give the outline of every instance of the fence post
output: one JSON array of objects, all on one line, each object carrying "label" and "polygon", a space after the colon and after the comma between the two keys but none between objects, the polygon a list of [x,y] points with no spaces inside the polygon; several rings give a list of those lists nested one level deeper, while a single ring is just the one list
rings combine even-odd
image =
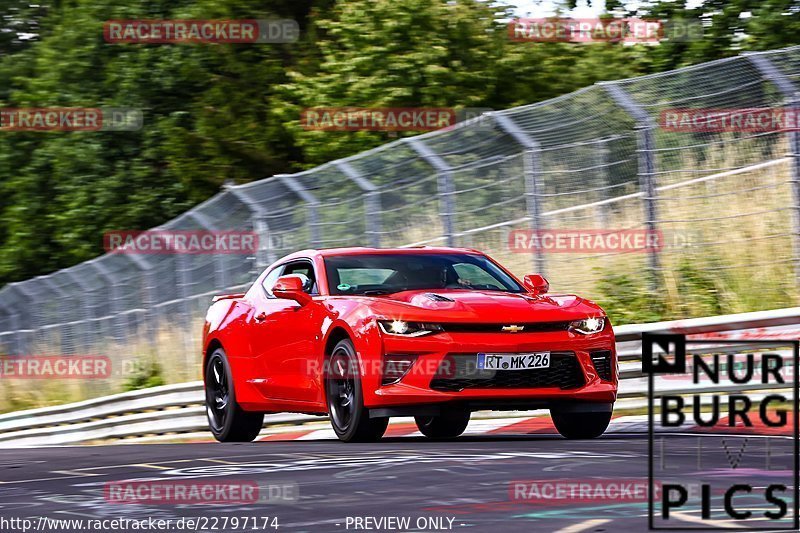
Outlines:
[{"label": "fence post", "polygon": [[82,294],[80,298],[81,304],[81,320],[83,323],[82,331],[83,337],[83,346],[86,353],[91,352],[92,340],[92,334],[91,321],[94,317],[92,312],[93,308],[90,299],[94,297],[91,288],[82,277],[78,275],[71,269],[67,269],[63,271],[80,287]]},{"label": "fence post", "polygon": [[39,304],[36,300],[36,296],[28,290],[25,285],[29,281],[24,281],[8,284],[16,290],[18,294],[22,295],[25,303],[19,307],[24,308],[27,316],[28,330],[25,332],[27,336],[23,336],[22,345],[25,351],[20,353],[29,353],[34,347],[36,333],[41,327],[39,321],[33,311]]},{"label": "fence post", "polygon": [[318,214],[319,202],[315,196],[298,181],[290,175],[276,175],[275,177],[308,205],[309,211],[309,225],[311,245],[316,248],[321,246],[321,238],[319,232],[319,225]]},{"label": "fence post", "polygon": [[22,328],[20,318],[20,314],[15,311],[17,310],[11,307],[7,307],[6,310],[8,311],[12,326],[12,331],[14,331],[12,353],[9,355],[22,355],[24,348],[24,341],[23,334],[21,330]]},{"label": "fence post", "polygon": [[[524,148],[523,157],[523,169],[527,215],[530,221],[530,228],[533,234],[542,229],[541,205],[540,198],[542,193],[541,188],[541,157],[540,144],[527,133],[518,127],[509,116],[497,113],[489,114],[504,132],[514,138],[516,142]],[[542,275],[546,275],[546,263],[542,247],[535,247],[533,253],[533,268]]]},{"label": "fence post", "polygon": [[370,181],[362,176],[358,171],[345,161],[338,160],[333,163],[339,170],[359,187],[364,192],[365,212],[365,230],[369,237],[369,241],[371,246],[376,248],[380,247],[381,234],[382,230],[382,219],[381,204],[379,188]]},{"label": "fence post", "polygon": [[258,248],[254,257],[255,274],[258,275],[265,268],[276,260],[275,254],[272,248],[272,237],[269,226],[264,217],[265,213],[260,204],[252,199],[245,191],[234,185],[225,185],[225,189],[235,196],[235,198],[245,205],[250,212],[253,231],[259,236]]},{"label": "fence post", "polygon": [[405,139],[414,151],[437,171],[437,185],[439,201],[439,211],[447,246],[455,246],[455,239],[453,217],[455,209],[453,184],[451,167],[437,154],[426,145],[419,138],[412,137]]},{"label": "fence post", "polygon": [[[656,166],[654,152],[655,148],[654,129],[658,126],[650,115],[636,102],[617,83],[600,83],[599,85],[606,91],[613,100],[635,120],[637,136],[638,168],[640,190],[643,194],[645,205],[646,219],[645,224],[649,233],[654,234],[658,227],[658,213],[656,183]],[[657,249],[650,249],[649,254],[649,266],[652,273],[651,278],[651,285],[654,290],[660,286],[659,277],[661,272],[660,261]]]},{"label": "fence post", "polygon": [[[22,355],[27,353],[27,345],[25,337],[24,327],[22,317],[22,311],[25,310],[28,314],[28,329],[32,329],[29,310],[31,306],[31,302],[20,301],[17,297],[15,305],[8,305],[7,308],[12,319],[14,331],[14,347],[15,355]],[[18,295],[25,297],[25,293],[18,288],[19,283],[9,283],[4,290],[9,290],[14,292]]]},{"label": "fence post", "polygon": [[[227,269],[224,260],[226,256],[220,253],[213,254],[214,270],[214,280],[217,290],[226,289],[229,285],[228,280]],[[195,211],[189,211],[186,216],[195,221],[203,230],[212,231],[218,229],[211,219],[199,212]]]},{"label": "fence post", "polygon": [[51,275],[46,275],[44,276],[38,276],[35,278],[49,287],[52,292],[58,294],[58,317],[60,317],[62,324],[59,333],[59,342],[60,346],[59,353],[67,355],[76,353],[67,349],[67,342],[65,342],[66,322],[72,322],[71,317],[67,312],[65,301],[68,296],[64,290],[55,282],[52,280]]},{"label": "fence post", "polygon": [[[601,179],[604,184],[600,192],[602,201],[608,200],[609,196],[607,187],[610,187],[610,181],[607,174],[609,150],[608,145],[610,139],[606,138],[601,138],[598,143],[598,147],[595,152],[595,158],[597,169],[597,174]],[[607,205],[603,203],[598,210],[598,222],[602,228],[607,228],[609,221],[609,209]]]},{"label": "fence post", "polygon": [[[98,274],[105,282],[108,288],[109,300],[109,307],[111,315],[115,315],[121,312],[119,304],[120,300],[118,296],[118,288],[113,277],[106,268],[106,267],[99,262],[99,259],[89,261],[89,264],[96,270]],[[99,328],[98,333],[102,334],[103,324],[99,323]],[[110,333],[112,339],[116,339],[113,329]]]},{"label": "fence post", "polygon": [[[789,154],[792,159],[790,170],[792,192],[793,210],[792,222],[794,235],[793,244],[793,263],[795,274],[795,283],[800,287],[800,132],[795,128],[789,128],[788,133]],[[785,105],[791,109],[795,118],[800,116],[800,96],[791,79],[778,69],[765,55],[758,53],[750,53],[744,55],[766,79],[774,84],[785,100]]]}]

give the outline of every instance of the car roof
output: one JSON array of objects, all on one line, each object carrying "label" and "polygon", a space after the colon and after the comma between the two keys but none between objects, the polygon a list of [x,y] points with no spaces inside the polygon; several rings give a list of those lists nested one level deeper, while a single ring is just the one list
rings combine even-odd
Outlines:
[{"label": "car roof", "polygon": [[478,255],[485,255],[477,250],[464,248],[444,247],[432,247],[424,246],[422,247],[396,248],[349,247],[339,248],[313,249],[308,249],[295,252],[282,258],[279,262],[299,258],[309,258],[317,256],[323,257],[347,255],[399,254],[415,255],[432,254],[457,253],[462,253]]}]

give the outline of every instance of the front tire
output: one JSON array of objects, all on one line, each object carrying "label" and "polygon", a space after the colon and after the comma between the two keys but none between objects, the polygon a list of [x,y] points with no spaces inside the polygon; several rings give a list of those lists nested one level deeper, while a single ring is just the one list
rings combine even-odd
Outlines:
[{"label": "front tire", "polygon": [[592,439],[601,436],[605,431],[610,423],[612,412],[574,412],[551,410],[551,418],[558,432],[564,437],[568,439]]},{"label": "front tire", "polygon": [[385,432],[389,421],[389,417],[370,418],[369,411],[363,404],[363,395],[358,362],[355,349],[350,339],[344,339],[336,344],[328,360],[328,366],[325,377],[326,398],[332,426],[338,438],[344,442],[373,442],[379,440]]},{"label": "front tire", "polygon": [[437,416],[419,416],[415,417],[416,424],[421,433],[427,437],[433,439],[451,439],[460,436],[465,430],[469,422],[471,414],[469,410],[457,410],[445,409],[441,415]]},{"label": "front tire", "polygon": [[218,348],[212,354],[207,361],[204,381],[207,416],[210,430],[217,441],[222,442],[251,442],[258,436],[263,424],[263,413],[254,413],[243,411],[236,401],[231,369],[226,354],[222,348]]}]

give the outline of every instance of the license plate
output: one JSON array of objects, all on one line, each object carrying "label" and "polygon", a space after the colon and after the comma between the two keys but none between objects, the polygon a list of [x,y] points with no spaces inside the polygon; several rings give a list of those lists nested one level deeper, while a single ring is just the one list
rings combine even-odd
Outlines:
[{"label": "license plate", "polygon": [[477,368],[481,370],[524,370],[544,368],[549,368],[550,364],[550,352],[534,352],[536,353],[513,354],[502,354],[480,353],[477,356]]}]

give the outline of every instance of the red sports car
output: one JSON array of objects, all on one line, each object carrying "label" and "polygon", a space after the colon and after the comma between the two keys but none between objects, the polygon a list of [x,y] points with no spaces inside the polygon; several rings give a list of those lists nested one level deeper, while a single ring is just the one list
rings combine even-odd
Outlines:
[{"label": "red sports car", "polygon": [[426,248],[403,249],[354,248],[301,251],[288,256],[266,269],[245,293],[216,297],[205,318],[203,354],[207,411],[210,429],[218,441],[253,441],[262,427],[264,413],[293,412],[329,415],[334,430],[342,441],[367,441],[381,438],[391,416],[414,416],[421,433],[432,438],[453,438],[464,432],[473,410],[549,409],[556,428],[566,438],[595,438],[606,430],[617,394],[618,370],[612,326],[600,306],[574,295],[549,295],[549,283],[540,275],[526,275],[523,282],[483,253],[468,249]]}]

